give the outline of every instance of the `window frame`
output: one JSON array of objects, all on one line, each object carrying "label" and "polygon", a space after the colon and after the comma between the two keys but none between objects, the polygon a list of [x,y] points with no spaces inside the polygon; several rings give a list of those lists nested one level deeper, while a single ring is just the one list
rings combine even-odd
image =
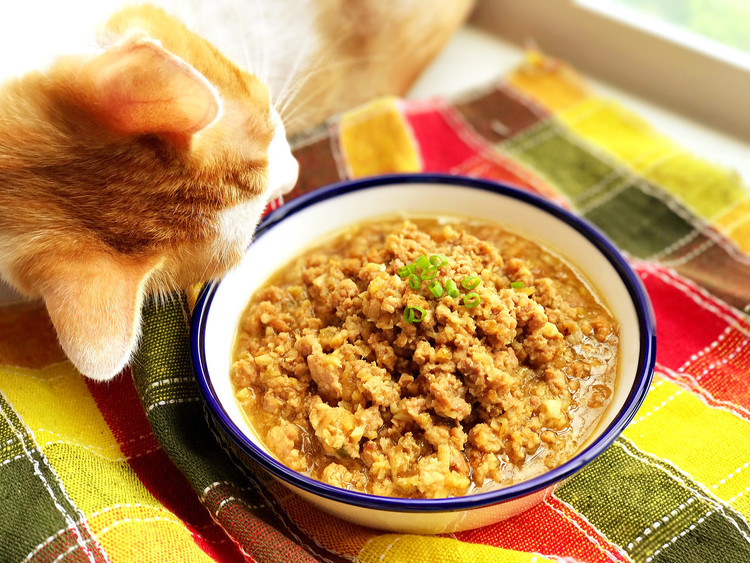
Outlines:
[{"label": "window frame", "polygon": [[543,51],[566,60],[582,71],[598,79],[664,106],[711,127],[746,141],[750,140],[750,70],[735,60],[729,60],[692,42],[685,36],[680,40],[665,32],[659,33],[657,29],[605,13],[595,0],[478,0],[471,24],[519,45],[532,41]]}]

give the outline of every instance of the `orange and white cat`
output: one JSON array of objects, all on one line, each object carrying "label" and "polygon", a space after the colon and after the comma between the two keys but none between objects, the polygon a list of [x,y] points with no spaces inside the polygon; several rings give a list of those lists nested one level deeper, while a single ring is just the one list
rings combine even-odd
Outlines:
[{"label": "orange and white cat", "polygon": [[[82,374],[98,380],[111,379],[129,362],[138,340],[143,299],[218,277],[239,262],[270,196],[292,188],[298,173],[280,114],[283,109],[289,130],[297,131],[378,94],[402,94],[468,14],[471,0],[283,0],[179,3],[177,7],[191,28],[163,9],[146,4],[114,8],[103,0],[76,8],[76,1],[44,3],[27,0],[6,13],[0,32],[4,60],[0,65],[0,277],[21,293],[44,301],[63,350]],[[35,24],[22,21],[23,9]]]}]

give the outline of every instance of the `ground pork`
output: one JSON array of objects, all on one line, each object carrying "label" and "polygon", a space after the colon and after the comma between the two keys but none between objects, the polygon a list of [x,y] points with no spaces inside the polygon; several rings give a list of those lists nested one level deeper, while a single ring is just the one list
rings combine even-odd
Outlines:
[{"label": "ground pork", "polygon": [[[287,466],[334,486],[381,495],[428,498],[462,495],[530,477],[567,460],[589,433],[611,397],[617,361],[618,326],[603,304],[566,262],[523,237],[483,222],[459,223],[422,219],[363,224],[292,262],[253,297],[240,323],[231,378],[238,401],[267,447]],[[419,257],[437,257],[433,275],[420,265],[415,287],[398,270],[416,262]],[[471,290],[480,303],[472,308],[463,299]],[[455,282],[459,297],[448,295],[448,280]],[[428,283],[435,281],[444,292],[435,297]],[[468,276],[475,276],[476,288],[461,285]],[[417,322],[408,316],[409,311],[422,311]]]}]

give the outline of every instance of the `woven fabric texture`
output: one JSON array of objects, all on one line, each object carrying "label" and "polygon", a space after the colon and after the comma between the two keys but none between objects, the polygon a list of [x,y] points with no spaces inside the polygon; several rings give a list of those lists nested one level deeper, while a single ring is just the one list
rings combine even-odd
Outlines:
[{"label": "woven fabric texture", "polygon": [[349,524],[321,512],[269,478],[229,444],[209,422],[190,366],[188,332],[190,309],[186,295],[175,295],[171,304],[144,308],[144,338],[131,368],[107,385],[84,380],[65,360],[43,308],[35,304],[0,307],[0,561],[291,562],[295,561],[428,562],[690,562],[750,561],[750,252],[750,193],[737,176],[685,150],[627,108],[591,94],[582,79],[565,64],[533,55],[500,81],[456,99],[408,100],[383,98],[334,118],[296,138],[292,145],[301,166],[301,179],[288,199],[338,180],[392,172],[442,172],[500,180],[540,194],[586,218],[606,233],[626,255],[651,296],[657,323],[658,350],[656,375],[642,408],[621,436],[600,457],[529,512],[484,528],[436,537],[386,533]]}]

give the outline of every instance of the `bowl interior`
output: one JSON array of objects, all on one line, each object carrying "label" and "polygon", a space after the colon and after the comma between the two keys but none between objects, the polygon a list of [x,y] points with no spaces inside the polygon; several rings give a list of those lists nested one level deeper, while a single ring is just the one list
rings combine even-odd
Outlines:
[{"label": "bowl interior", "polygon": [[314,244],[316,240],[357,221],[396,213],[458,215],[495,221],[537,242],[565,258],[589,280],[620,324],[620,350],[618,378],[612,400],[589,443],[602,433],[622,415],[623,407],[631,402],[634,385],[644,377],[641,369],[642,329],[639,314],[647,304],[637,305],[622,275],[601,248],[603,244],[612,252],[609,244],[587,234],[585,224],[582,232],[580,223],[548,204],[511,189],[480,185],[453,185],[445,181],[432,182],[428,179],[417,181],[412,177],[408,181],[396,178],[384,183],[335,188],[293,207],[291,213],[262,226],[240,266],[225,277],[215,288],[207,310],[203,311],[204,369],[219,403],[232,423],[260,449],[270,455],[256,437],[235,401],[229,378],[232,349],[239,318],[254,291],[276,270]]}]

